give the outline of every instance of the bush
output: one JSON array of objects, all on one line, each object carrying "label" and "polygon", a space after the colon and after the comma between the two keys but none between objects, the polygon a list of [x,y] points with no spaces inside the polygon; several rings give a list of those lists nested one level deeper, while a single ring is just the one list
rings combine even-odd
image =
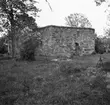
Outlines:
[{"label": "bush", "polygon": [[21,50],[20,55],[22,60],[35,60],[34,54],[35,52],[35,50],[30,48],[31,49],[27,48],[23,48],[25,49]]},{"label": "bush", "polygon": [[7,53],[8,52],[7,47],[6,45],[2,45],[0,48],[0,53],[3,54]]},{"label": "bush", "polygon": [[20,56],[22,60],[29,60],[32,61],[30,60],[35,60],[35,52],[37,48],[38,48],[41,43],[41,40],[40,40],[36,38],[34,40],[34,37],[32,37],[30,38],[23,43],[23,47],[20,52]]},{"label": "bush", "polygon": [[110,72],[110,62],[104,62],[103,65],[103,71]]},{"label": "bush", "polygon": [[95,41],[95,49],[96,53],[104,54],[102,53],[106,52],[106,50],[104,46],[104,42],[103,44],[102,42],[98,37]]},{"label": "bush", "polygon": [[8,52],[7,45],[3,44],[5,43],[5,39],[7,39],[5,37],[1,37],[0,40],[0,53],[3,54],[7,53]]}]

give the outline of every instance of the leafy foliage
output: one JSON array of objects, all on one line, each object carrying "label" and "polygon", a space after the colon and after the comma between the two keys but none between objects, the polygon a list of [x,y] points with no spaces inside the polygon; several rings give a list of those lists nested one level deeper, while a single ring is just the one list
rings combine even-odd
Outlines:
[{"label": "leafy foliage", "polygon": [[29,25],[28,26],[32,23],[33,25],[33,20],[35,24],[35,21],[33,17],[30,17],[28,12],[32,12],[32,14],[35,14],[40,11],[38,10],[40,9],[36,8],[37,7],[33,4],[36,3],[34,0],[28,0],[30,1],[26,0],[11,0],[5,1],[7,0],[1,0],[0,2],[0,6],[1,12],[2,14],[0,15],[5,14],[6,14],[7,18],[8,19],[11,26],[12,27],[16,28],[20,28],[21,26],[21,29],[24,24],[24,26],[27,25],[25,26]]},{"label": "leafy foliage", "polygon": [[24,27],[28,25],[29,26],[33,26],[33,23],[35,27],[36,26],[34,18],[29,15],[31,12],[31,15],[36,15],[39,10],[35,5],[36,1],[34,0],[0,0],[0,14],[1,12],[0,16],[1,15],[5,14],[9,23],[10,29],[8,30],[9,32],[8,34],[10,35],[12,42],[12,55],[14,58],[15,54],[15,35],[18,30],[23,28]]},{"label": "leafy foliage", "polygon": [[103,44],[102,42],[98,37],[95,41],[95,49],[96,53],[98,53],[103,54],[106,50],[104,46],[104,42]]},{"label": "leafy foliage", "polygon": [[69,14],[71,15],[65,18],[66,22],[66,25],[73,27],[90,27],[88,28],[92,27],[91,23],[90,22],[87,18],[87,16],[86,18],[83,14],[79,13],[75,13],[73,14]]},{"label": "leafy foliage", "polygon": [[42,45],[42,42],[40,38],[37,34],[38,33],[31,32],[26,35],[27,37],[27,39],[23,40],[21,47],[22,45],[22,49],[20,49],[20,53],[21,59],[26,60],[35,60],[35,56],[36,48],[37,50],[39,46]]},{"label": "leafy foliage", "polygon": [[7,53],[7,46],[5,45],[5,41],[6,37],[1,37],[0,40],[0,53],[2,54]]},{"label": "leafy foliage", "polygon": [[97,6],[99,6],[104,2],[106,2],[106,0],[93,0],[95,1]]}]

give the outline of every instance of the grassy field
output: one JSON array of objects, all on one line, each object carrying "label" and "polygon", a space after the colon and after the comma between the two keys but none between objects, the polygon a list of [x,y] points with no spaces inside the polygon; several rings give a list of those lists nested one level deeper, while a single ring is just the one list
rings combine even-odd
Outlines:
[{"label": "grassy field", "polygon": [[[36,57],[36,61],[30,62],[25,61],[5,60],[1,60],[0,63],[0,105],[110,105],[110,101],[108,97],[110,96],[110,93],[106,92],[105,83],[102,78],[98,75],[98,79],[97,80],[97,76],[93,81],[89,75],[89,77],[86,75],[88,71],[87,71],[91,66],[91,68],[96,70],[96,65],[99,59],[99,55],[89,55],[91,56],[74,57],[72,61],[62,61],[54,62],[56,61],[51,61],[52,58],[40,57]],[[103,59],[103,62],[110,62],[110,54],[104,54],[102,55]]]}]

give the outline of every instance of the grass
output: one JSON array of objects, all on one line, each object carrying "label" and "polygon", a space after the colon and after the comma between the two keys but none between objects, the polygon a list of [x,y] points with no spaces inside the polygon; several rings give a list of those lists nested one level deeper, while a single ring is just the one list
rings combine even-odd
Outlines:
[{"label": "grass", "polygon": [[[3,105],[109,105],[110,100],[106,98],[109,97],[110,93],[107,93],[106,87],[106,83],[105,83],[103,78],[100,73],[97,73],[93,74],[93,70],[98,71],[95,67],[98,61],[99,57],[99,55],[90,55],[92,56],[75,57],[74,56],[73,61],[66,62],[68,61],[58,62],[51,61],[51,58],[40,57],[36,57],[36,61],[31,62],[23,61],[5,60],[1,60],[0,63],[0,104]],[[103,54],[104,60],[104,62],[109,62],[110,60],[110,54],[105,54],[104,56]],[[95,78],[92,77],[95,75]]]}]

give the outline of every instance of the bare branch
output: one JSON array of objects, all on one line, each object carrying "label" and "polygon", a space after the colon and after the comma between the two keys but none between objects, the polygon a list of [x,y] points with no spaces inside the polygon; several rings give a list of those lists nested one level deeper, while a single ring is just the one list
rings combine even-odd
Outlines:
[{"label": "bare branch", "polygon": [[79,13],[73,13],[75,14],[70,14],[70,16],[66,17],[65,16],[66,25],[73,27],[89,27],[89,28],[93,26],[91,24],[87,18],[87,16],[86,18],[83,14]]},{"label": "bare branch", "polygon": [[51,6],[49,2],[47,1],[49,0],[45,0],[48,4],[50,9],[52,10],[50,11],[53,11]]}]

